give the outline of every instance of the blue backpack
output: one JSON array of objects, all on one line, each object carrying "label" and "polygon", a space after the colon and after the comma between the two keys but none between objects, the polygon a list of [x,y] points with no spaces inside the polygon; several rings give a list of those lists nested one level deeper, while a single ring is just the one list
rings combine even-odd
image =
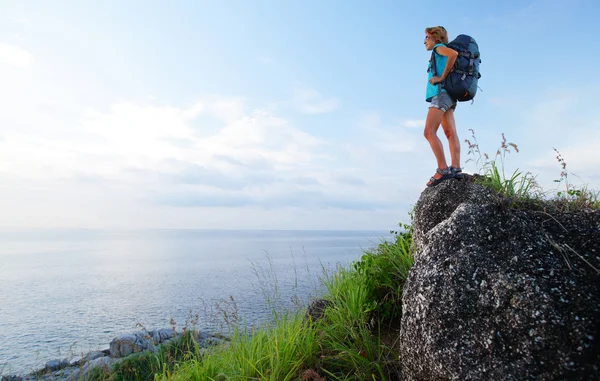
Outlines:
[{"label": "blue backpack", "polygon": [[[451,97],[459,102],[472,100],[476,94],[478,86],[478,80],[481,76],[479,70],[479,66],[481,62],[479,50],[477,43],[473,38],[467,35],[459,35],[446,46],[458,52],[458,56],[451,71],[440,86],[444,88]],[[438,74],[435,65],[434,52],[432,52],[431,60],[431,64],[434,74]]]}]

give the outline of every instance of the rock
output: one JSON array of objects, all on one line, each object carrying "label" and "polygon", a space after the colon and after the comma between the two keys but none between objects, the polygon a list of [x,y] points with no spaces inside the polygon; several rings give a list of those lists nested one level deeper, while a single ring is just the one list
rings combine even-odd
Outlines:
[{"label": "rock", "polygon": [[46,372],[52,372],[68,367],[70,362],[69,359],[54,359],[56,360],[51,360],[47,362],[46,363],[43,371]]},{"label": "rock", "polygon": [[115,360],[110,358],[110,357],[105,356],[94,360],[85,365],[83,369],[89,369],[97,367],[101,367],[106,369],[110,368],[115,361]]},{"label": "rock", "polygon": [[23,379],[19,376],[15,375],[8,375],[6,376],[2,376],[0,379],[0,381],[20,381]]},{"label": "rock", "polygon": [[211,334],[199,332],[196,332],[194,336],[195,340],[201,348],[206,348],[210,346],[222,345],[226,343],[230,342],[230,338],[227,336],[219,333]]},{"label": "rock", "polygon": [[78,381],[83,380],[83,377],[80,378],[81,369],[79,368],[74,368],[72,373],[64,380],[67,381]]},{"label": "rock", "polygon": [[600,366],[600,211],[547,214],[541,201],[527,210],[511,208],[510,203],[487,188],[474,184],[469,177],[462,181],[447,181],[424,191],[416,206],[414,224],[415,260],[404,288],[400,343],[400,357],[405,380],[587,380],[599,380]]},{"label": "rock", "polygon": [[71,367],[76,367],[82,365],[84,362],[84,356],[79,355],[72,357],[70,360],[69,358],[69,362],[68,366]]},{"label": "rock", "polygon": [[51,360],[47,362],[46,362],[44,370],[49,371],[54,371],[59,369],[60,367],[61,360]]},{"label": "rock", "polygon": [[306,312],[304,319],[306,321],[316,321],[322,318],[324,314],[326,308],[334,306],[331,301],[324,299],[315,299],[309,306]]},{"label": "rock", "polygon": [[151,344],[151,336],[146,332],[141,331],[131,334],[124,334],[113,339],[110,344],[110,356],[118,358],[125,357],[131,354],[147,350]]},{"label": "rock", "polygon": [[63,381],[65,380],[75,372],[78,371],[78,368],[66,368],[59,370],[43,376],[44,379],[55,381]]},{"label": "rock", "polygon": [[166,340],[171,338],[175,336],[175,332],[171,329],[166,328],[162,329],[156,330],[151,331],[150,335],[151,335],[154,341],[154,344],[158,345],[159,344]]},{"label": "rock", "polygon": [[[473,184],[474,178],[466,173],[465,178],[460,181],[456,180],[446,181],[434,187],[426,189],[421,195],[415,208],[413,226],[413,237],[416,244],[427,245],[428,239],[426,235],[429,231],[448,218],[456,209],[460,204],[491,205],[498,203],[499,197],[495,192],[488,188],[478,185]],[[419,256],[421,250],[418,249],[414,256]]]},{"label": "rock", "polygon": [[66,381],[89,381],[91,371],[96,368],[100,368],[105,371],[108,372],[113,365],[120,360],[104,356],[91,361],[87,363],[79,370],[79,369],[66,378]]},{"label": "rock", "polygon": [[212,337],[214,337],[206,332],[196,331],[194,337],[194,338],[201,348],[203,345],[203,343]]},{"label": "rock", "polygon": [[84,356],[84,362],[88,363],[86,362],[92,361],[98,358],[106,356],[108,354],[104,351],[91,351]]}]

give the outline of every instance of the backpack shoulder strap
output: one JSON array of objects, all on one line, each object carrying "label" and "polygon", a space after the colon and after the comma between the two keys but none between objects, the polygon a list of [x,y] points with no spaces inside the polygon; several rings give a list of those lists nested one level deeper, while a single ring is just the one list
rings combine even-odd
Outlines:
[{"label": "backpack shoulder strap", "polygon": [[434,76],[437,75],[436,65],[435,58],[435,52],[432,51],[432,52],[429,63],[430,63],[430,65],[429,69],[433,71],[432,72]]},{"label": "backpack shoulder strap", "polygon": [[[432,70],[432,75],[434,76],[438,76],[437,71],[435,56],[435,47],[432,51],[431,57],[430,60],[430,66]],[[438,89],[438,95],[441,94],[442,83],[440,81],[437,85]]]}]

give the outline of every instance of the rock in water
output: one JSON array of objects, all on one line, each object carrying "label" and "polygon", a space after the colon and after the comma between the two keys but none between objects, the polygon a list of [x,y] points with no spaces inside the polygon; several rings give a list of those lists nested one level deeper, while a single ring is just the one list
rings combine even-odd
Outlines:
[{"label": "rock in water", "polygon": [[168,339],[172,338],[175,336],[175,332],[171,329],[167,328],[162,328],[164,329],[156,329],[151,331],[150,334],[152,337],[155,345],[157,345]]},{"label": "rock in water", "polygon": [[512,208],[504,199],[488,189],[473,183],[472,177],[461,181],[451,180],[424,191],[416,206],[414,223],[416,251],[414,264],[404,288],[400,343],[400,359],[406,380],[598,380],[600,372],[600,211],[583,211],[576,213],[548,213],[539,202],[528,207]]},{"label": "rock in water", "polygon": [[147,332],[141,331],[130,334],[123,334],[113,339],[110,344],[110,355],[116,358],[125,357],[138,352],[146,350],[150,347],[152,338]]}]

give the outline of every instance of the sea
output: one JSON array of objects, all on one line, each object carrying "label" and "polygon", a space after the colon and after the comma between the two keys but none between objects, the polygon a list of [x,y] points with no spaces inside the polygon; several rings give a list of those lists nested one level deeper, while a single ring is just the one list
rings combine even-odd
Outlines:
[{"label": "sea", "polygon": [[267,323],[277,313],[306,307],[310,300],[323,294],[323,280],[340,266],[346,266],[362,257],[363,251],[391,238],[387,231],[288,231],[190,230],[37,230],[0,230],[0,375],[29,373],[42,367],[48,360],[74,357],[95,350],[107,349],[111,340],[120,334],[145,329],[192,327],[209,332],[223,332],[235,325],[250,327]]}]

